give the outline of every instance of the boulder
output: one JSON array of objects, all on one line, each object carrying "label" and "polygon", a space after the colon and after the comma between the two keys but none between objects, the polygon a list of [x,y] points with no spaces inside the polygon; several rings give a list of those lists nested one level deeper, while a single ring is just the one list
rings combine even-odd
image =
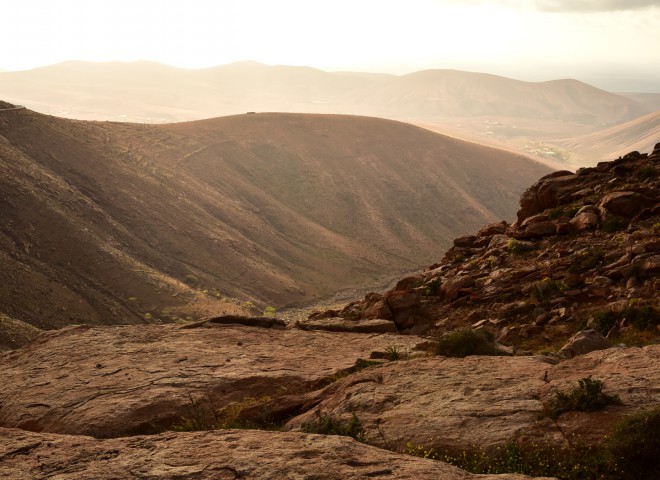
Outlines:
[{"label": "boulder", "polygon": [[358,358],[368,358],[373,351],[384,351],[387,346],[396,346],[400,351],[408,350],[424,340],[417,337],[313,331],[269,329],[207,323],[197,328],[180,328],[174,325],[155,325],[100,327],[77,326],[44,333],[22,349],[0,354],[0,383],[5,386],[0,393],[0,426],[23,428],[29,430],[108,437],[159,432],[200,411],[212,419],[215,412],[231,403],[308,391],[324,380],[353,367]]},{"label": "boulder", "polygon": [[628,218],[632,218],[644,209],[651,206],[656,202],[636,192],[624,191],[618,191],[606,194],[602,199],[600,203],[600,206],[612,214]]},{"label": "boulder", "polygon": [[475,282],[473,278],[469,276],[457,276],[446,279],[440,287],[440,291],[444,296],[446,300],[451,301],[460,296],[461,290],[474,285]]},{"label": "boulder", "polygon": [[289,432],[275,432],[251,430],[226,430],[186,433],[168,433],[152,436],[98,440],[94,438],[30,432],[0,428],[0,477],[15,480],[43,480],[55,478],[59,480],[131,480],[137,478],[156,480],[230,480],[247,479],[256,480],[315,479],[319,480],[389,478],[415,480],[426,479],[461,480],[523,480],[530,477],[510,474],[500,475],[474,475],[442,462],[391,452],[366,445],[347,437],[318,435]]},{"label": "boulder", "polygon": [[571,219],[569,223],[573,231],[579,233],[584,231],[593,230],[597,228],[599,221],[598,215],[589,211],[584,211],[584,212],[576,214],[576,216]]},{"label": "boulder", "polygon": [[509,226],[505,220],[501,222],[493,223],[486,226],[481,229],[478,233],[478,237],[487,237],[498,234],[504,234]]},{"label": "boulder", "polygon": [[469,236],[464,236],[456,238],[453,241],[454,246],[460,248],[467,248],[471,247],[474,243],[476,239],[476,237],[472,235],[467,235]]},{"label": "boulder", "polygon": [[587,329],[577,333],[560,349],[559,354],[570,358],[578,355],[582,355],[590,352],[609,348],[612,344],[605,337],[595,330],[591,329]]}]

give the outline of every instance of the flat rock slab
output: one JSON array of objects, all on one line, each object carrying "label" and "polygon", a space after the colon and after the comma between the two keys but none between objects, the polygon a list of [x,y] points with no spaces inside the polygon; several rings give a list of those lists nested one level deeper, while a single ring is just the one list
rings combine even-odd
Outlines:
[{"label": "flat rock slab", "polygon": [[26,430],[88,435],[101,438],[160,432],[185,417],[190,417],[203,409],[214,411],[230,403],[309,391],[324,379],[352,367],[358,358],[369,358],[372,351],[384,351],[387,346],[395,346],[405,352],[423,339],[393,335],[361,334],[281,330],[205,323],[196,328],[182,328],[172,325],[97,327],[80,326],[44,333],[33,342],[18,350],[0,354],[0,426],[22,428]]},{"label": "flat rock slab", "polygon": [[167,480],[175,478],[180,480],[295,479],[335,480],[342,479],[479,480],[523,480],[531,477],[510,474],[498,475],[474,475],[444,463],[386,451],[359,443],[347,437],[327,436],[286,432],[275,432],[236,430],[188,433],[168,433],[152,436],[100,440],[89,437],[26,432],[21,430],[0,428],[0,477],[15,480],[37,480],[55,478],[59,480],[118,480],[131,479]]},{"label": "flat rock slab", "polygon": [[[286,426],[294,430],[303,422],[313,422],[323,414],[342,419],[358,418],[365,429],[367,443],[399,452],[408,441],[418,446],[440,449],[489,449],[501,446],[525,433],[564,446],[569,432],[601,439],[613,422],[625,414],[660,403],[660,345],[641,348],[616,348],[598,351],[554,365],[542,357],[496,357],[474,356],[461,359],[438,357],[388,363],[370,368],[341,380],[319,393],[319,403],[305,413],[294,418]],[[608,407],[599,413],[567,412],[554,421],[542,415],[543,401],[553,398],[556,390],[567,391],[577,387],[579,379],[589,376],[603,381],[605,393],[619,395],[625,405]]]},{"label": "flat rock slab", "polygon": [[396,333],[396,327],[394,322],[390,320],[380,319],[364,319],[354,320],[338,317],[332,317],[328,318],[315,318],[299,321],[295,327],[304,330],[317,330],[339,332],[368,333]]}]

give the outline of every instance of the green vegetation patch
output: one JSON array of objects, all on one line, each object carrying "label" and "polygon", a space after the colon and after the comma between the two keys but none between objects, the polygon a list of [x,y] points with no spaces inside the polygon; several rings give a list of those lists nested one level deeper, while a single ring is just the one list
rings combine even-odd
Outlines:
[{"label": "green vegetation patch", "polygon": [[660,469],[660,405],[652,409],[639,412],[623,418],[615,424],[610,434],[601,445],[587,446],[576,440],[570,448],[563,448],[548,444],[527,444],[513,440],[491,452],[486,452],[477,448],[461,451],[438,451],[421,447],[408,442],[405,447],[404,452],[415,456],[447,462],[475,474],[493,474],[516,473],[532,476],[554,477],[563,480],[633,480],[657,478],[657,473]]},{"label": "green vegetation patch", "polygon": [[535,283],[532,289],[532,294],[538,301],[546,301],[563,294],[568,288],[562,281],[556,280],[547,277]]},{"label": "green vegetation patch", "polygon": [[317,418],[313,421],[307,422],[301,424],[301,430],[306,433],[312,433],[326,435],[332,435],[347,436],[363,443],[365,435],[365,431],[359,418],[353,413],[351,420],[340,420],[332,416],[324,414],[317,414]]},{"label": "green vegetation patch", "polygon": [[594,380],[589,376],[578,381],[578,387],[568,392],[557,391],[554,397],[544,405],[544,413],[549,417],[555,419],[565,412],[572,411],[577,411],[588,412],[602,410],[606,405],[621,404],[620,399],[616,396],[609,395],[603,392],[603,382],[599,380]]}]

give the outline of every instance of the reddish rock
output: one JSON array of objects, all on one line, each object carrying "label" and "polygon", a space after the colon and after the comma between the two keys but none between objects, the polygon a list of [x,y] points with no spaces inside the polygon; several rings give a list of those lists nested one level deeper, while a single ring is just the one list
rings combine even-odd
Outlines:
[{"label": "reddish rock", "polygon": [[447,279],[440,287],[440,291],[444,296],[446,300],[450,301],[458,297],[461,290],[471,286],[475,283],[473,278],[469,276],[455,276]]},{"label": "reddish rock", "polygon": [[433,479],[454,480],[523,480],[530,477],[519,475],[475,475],[441,462],[383,450],[357,442],[347,437],[318,435],[289,432],[275,432],[251,430],[226,430],[186,433],[168,433],[159,435],[99,440],[93,438],[28,432],[0,427],[0,477],[9,480],[132,480],[138,478],[153,480],[266,480],[315,479],[320,480],[390,478],[409,480]]},{"label": "reddish rock", "polygon": [[413,291],[395,291],[387,294],[387,302],[391,311],[395,314],[408,309],[418,304],[420,297],[420,293]]},{"label": "reddish rock", "polygon": [[493,223],[488,225],[480,230],[479,231],[477,237],[487,237],[498,234],[503,234],[507,231],[508,226],[507,222],[503,221],[501,222]]},{"label": "reddish rock", "polygon": [[635,192],[623,191],[609,193],[604,196],[600,202],[600,206],[612,214],[628,218],[634,217],[637,214],[644,209],[652,206],[655,202],[648,198]]},{"label": "reddish rock", "polygon": [[358,358],[368,358],[373,351],[383,351],[387,345],[397,345],[401,351],[412,349],[422,339],[389,334],[383,335],[255,328],[229,325],[204,324],[197,328],[183,329],[173,325],[102,327],[72,327],[45,333],[21,349],[0,354],[0,383],[5,386],[0,392],[0,426],[15,427],[31,430],[109,437],[155,432],[166,428],[198,410],[213,420],[215,411],[230,403],[307,391],[323,379],[352,368]]},{"label": "reddish rock", "polygon": [[467,235],[469,236],[464,236],[456,238],[453,241],[454,246],[460,248],[467,248],[471,247],[474,243],[476,239],[476,237],[472,235]]},{"label": "reddish rock", "polygon": [[373,333],[396,333],[396,326],[392,320],[380,319],[363,319],[353,320],[340,317],[335,317],[331,318],[313,319],[302,320],[296,323],[296,328],[303,330],[316,330],[334,332]]},{"label": "reddish rock", "polygon": [[550,221],[541,221],[537,222],[528,224],[519,231],[516,235],[517,238],[527,239],[530,238],[537,238],[550,235],[555,235],[557,232],[557,228],[555,224]]},{"label": "reddish rock", "polygon": [[393,320],[393,315],[390,309],[385,296],[375,293],[370,293],[365,296],[363,307],[363,311],[359,314],[359,319],[378,319]]},{"label": "reddish rock", "polygon": [[586,211],[582,213],[579,213],[571,219],[569,223],[573,231],[580,233],[581,232],[591,230],[595,230],[597,227],[599,222],[599,218],[597,214]]},{"label": "reddish rock", "polygon": [[[656,387],[660,382],[660,344],[640,348],[614,348],[592,352],[554,365],[550,359],[541,357],[495,357],[473,356],[462,359],[436,357],[389,363],[368,369],[341,380],[319,394],[319,403],[309,411],[291,420],[287,427],[294,428],[323,414],[348,419],[354,414],[365,427],[367,443],[393,449],[401,448],[407,441],[430,448],[470,449],[475,445],[486,450],[502,446],[516,437],[534,433],[552,445],[562,446],[581,437],[570,438],[563,435],[563,428],[579,433],[581,426],[594,425],[594,418],[599,418],[598,430],[601,440],[615,421],[623,415],[656,405],[660,402],[660,393]],[[607,407],[608,417],[602,417],[603,412],[577,412],[560,416],[556,423],[542,417],[543,402],[552,399],[557,390],[566,391],[577,387],[578,379],[590,376],[604,382],[604,392],[621,397],[623,405]]]},{"label": "reddish rock", "polygon": [[571,358],[578,355],[582,355],[593,351],[606,349],[610,347],[611,343],[605,337],[595,330],[582,330],[574,335],[561,349],[559,352],[560,355]]}]

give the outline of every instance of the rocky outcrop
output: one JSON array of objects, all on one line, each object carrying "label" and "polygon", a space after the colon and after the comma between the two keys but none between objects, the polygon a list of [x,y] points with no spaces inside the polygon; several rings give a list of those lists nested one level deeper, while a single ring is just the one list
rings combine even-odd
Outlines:
[{"label": "rocky outcrop", "polygon": [[473,475],[444,463],[386,451],[365,445],[345,437],[279,432],[227,430],[191,433],[169,433],[153,436],[98,440],[92,438],[27,432],[19,430],[0,428],[0,477],[15,480],[43,480],[57,477],[61,480],[131,480],[137,478],[156,480],[231,480],[246,479],[255,480],[316,479],[321,480],[387,478],[408,480],[431,479],[454,480],[523,480],[530,477],[519,475]]},{"label": "rocky outcrop", "polygon": [[[660,403],[660,371],[657,367],[660,360],[660,344],[641,348],[614,348],[595,352],[563,362],[547,357],[488,357],[474,356],[461,359],[437,357],[390,363],[368,369],[338,382],[320,394],[319,403],[309,411],[291,420],[287,426],[294,429],[303,422],[308,422],[321,415],[350,419],[355,414],[366,430],[366,442],[396,451],[408,442],[428,448],[456,450],[477,448],[491,450],[508,442],[528,436],[534,440],[542,438],[558,447],[564,447],[584,433],[602,439],[615,420],[623,415]],[[611,406],[600,412],[568,412],[553,421],[543,415],[544,404],[551,399],[556,391],[566,391],[576,387],[579,379],[589,376],[603,381],[606,393],[619,396],[623,404]]]},{"label": "rocky outcrop", "polygon": [[217,411],[229,404],[306,392],[326,383],[334,376],[351,372],[358,358],[369,358],[373,352],[384,352],[388,346],[394,346],[403,352],[412,349],[422,339],[392,335],[372,335],[258,328],[208,323],[196,324],[197,328],[181,328],[174,326],[71,327],[43,334],[30,344],[21,349],[0,355],[0,382],[5,386],[0,393],[0,426],[24,428],[28,430],[110,437],[161,431],[192,415],[203,416],[202,421],[213,423]]},{"label": "rocky outcrop", "polygon": [[[499,341],[523,351],[532,351],[546,344],[554,350],[591,321],[600,334],[612,337],[633,330],[644,331],[646,341],[660,341],[660,243],[657,238],[660,231],[660,153],[656,151],[650,155],[638,153],[575,172],[561,171],[545,176],[522,194],[517,222],[512,225],[501,222],[486,226],[475,235],[467,235],[457,239],[442,261],[417,274],[406,277],[378,298],[379,305],[387,305],[390,309],[374,310],[373,295],[333,312],[334,317],[372,319],[387,314],[399,332],[437,336],[458,328],[469,327],[490,330]],[[645,321],[634,320],[641,315]]]}]

